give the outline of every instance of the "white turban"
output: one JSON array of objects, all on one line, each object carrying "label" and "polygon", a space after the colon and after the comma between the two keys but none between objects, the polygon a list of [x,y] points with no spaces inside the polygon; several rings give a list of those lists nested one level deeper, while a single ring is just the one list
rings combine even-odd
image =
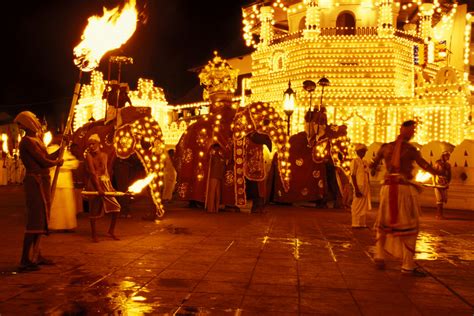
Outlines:
[{"label": "white turban", "polygon": [[356,144],[355,147],[355,151],[363,150],[363,149],[367,150],[368,149],[366,145],[362,144]]},{"label": "white turban", "polygon": [[20,124],[24,127],[34,132],[35,133],[41,132],[42,130],[42,126],[35,114],[29,111],[25,111],[21,112],[15,117],[14,122],[18,124]]},{"label": "white turban", "polygon": [[100,143],[100,138],[98,134],[94,134],[89,137],[87,142],[88,144],[94,142]]}]

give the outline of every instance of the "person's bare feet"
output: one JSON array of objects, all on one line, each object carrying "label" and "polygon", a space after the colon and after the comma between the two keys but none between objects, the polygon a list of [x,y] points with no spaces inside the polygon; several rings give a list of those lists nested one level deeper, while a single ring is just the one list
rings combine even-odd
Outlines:
[{"label": "person's bare feet", "polygon": [[120,240],[117,236],[116,237],[114,233],[109,231],[108,233],[110,237],[114,240]]},{"label": "person's bare feet", "polygon": [[384,270],[385,268],[385,261],[382,259],[374,259],[374,261],[376,269],[380,270]]},{"label": "person's bare feet", "polygon": [[98,243],[99,241],[100,240],[96,237],[98,236],[92,236],[92,240],[94,243]]}]

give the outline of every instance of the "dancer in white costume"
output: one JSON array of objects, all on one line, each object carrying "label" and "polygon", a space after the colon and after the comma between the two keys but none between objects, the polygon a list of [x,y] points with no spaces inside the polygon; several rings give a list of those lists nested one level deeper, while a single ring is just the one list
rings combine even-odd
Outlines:
[{"label": "dancer in white costume", "polygon": [[[60,169],[53,201],[51,211],[49,226],[50,230],[74,230],[77,226],[77,217],[76,219],[77,209],[76,196],[73,181],[72,170],[77,168],[79,164],[78,160],[67,150],[65,150],[63,158],[64,162]],[[53,152],[60,148],[55,144],[48,147],[48,152]],[[51,178],[54,177],[55,168],[50,168]]]},{"label": "dancer in white costume", "polygon": [[384,255],[386,251],[396,257],[402,258],[402,273],[415,276],[426,276],[425,272],[416,267],[414,260],[416,249],[416,242],[419,230],[419,220],[420,206],[418,196],[421,187],[413,182],[413,162],[417,163],[421,168],[433,174],[439,173],[423,158],[417,148],[408,142],[415,135],[416,122],[411,120],[403,123],[400,129],[400,134],[394,142],[383,144],[370,166],[374,175],[378,165],[383,159],[387,172],[380,193],[380,203],[375,226],[377,230],[376,249],[374,260],[378,268],[385,268]]},{"label": "dancer in white costume", "polygon": [[363,227],[363,228],[367,227],[366,222],[366,217],[367,211],[371,210],[371,200],[369,176],[369,172],[368,163],[363,158],[367,151],[367,147],[362,144],[358,144],[354,147],[358,157],[352,160],[350,168],[352,185],[354,189],[354,196],[351,207],[352,219],[352,227],[355,228]]}]

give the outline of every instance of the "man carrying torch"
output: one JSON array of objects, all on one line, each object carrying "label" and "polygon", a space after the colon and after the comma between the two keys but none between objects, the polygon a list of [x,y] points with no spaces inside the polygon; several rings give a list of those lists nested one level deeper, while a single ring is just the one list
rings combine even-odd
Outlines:
[{"label": "man carrying torch", "polygon": [[424,170],[434,175],[441,174],[438,170],[434,169],[421,155],[419,151],[409,142],[415,134],[416,121],[410,120],[404,122],[400,128],[400,133],[396,140],[385,144],[380,148],[370,166],[372,175],[374,175],[380,162],[384,161],[387,170],[384,179],[380,192],[380,201],[375,226],[377,230],[375,256],[374,260],[377,267],[382,270],[385,266],[385,250],[394,256],[402,259],[401,272],[405,275],[420,277],[426,276],[425,272],[417,267],[414,260],[416,249],[416,242],[419,230],[419,214],[421,209],[418,197],[419,185],[414,184],[412,172],[415,162]]},{"label": "man carrying torch", "polygon": [[92,134],[87,141],[88,147],[85,158],[86,158],[86,166],[90,179],[86,190],[98,192],[98,196],[93,196],[89,197],[89,206],[92,241],[98,242],[96,231],[96,220],[104,216],[105,213],[112,213],[112,217],[108,233],[112,239],[119,240],[115,235],[115,227],[118,214],[120,211],[120,205],[114,196],[106,195],[106,192],[114,192],[108,171],[108,155],[100,150],[100,137],[96,134]]},{"label": "man carrying torch", "polygon": [[50,167],[62,165],[62,159],[58,159],[58,152],[49,155],[40,135],[42,130],[41,124],[37,118],[32,112],[24,111],[17,115],[14,122],[18,124],[19,128],[25,130],[25,135],[21,140],[19,147],[20,158],[26,169],[26,174],[24,178],[24,188],[26,203],[26,227],[24,237],[23,248],[19,271],[23,272],[40,270],[38,265],[51,265],[53,262],[41,256],[40,249],[40,243],[41,235],[48,234],[48,224],[51,204],[50,195]]}]

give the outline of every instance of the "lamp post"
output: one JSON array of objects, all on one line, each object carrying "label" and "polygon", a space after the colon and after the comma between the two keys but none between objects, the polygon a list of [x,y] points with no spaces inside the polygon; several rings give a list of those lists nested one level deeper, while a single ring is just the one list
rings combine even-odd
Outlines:
[{"label": "lamp post", "polygon": [[283,107],[284,111],[287,116],[287,133],[289,137],[290,135],[290,120],[292,113],[293,115],[295,104],[295,98],[296,94],[292,88],[291,87],[291,81],[289,81],[288,84],[288,88],[284,93]]}]

